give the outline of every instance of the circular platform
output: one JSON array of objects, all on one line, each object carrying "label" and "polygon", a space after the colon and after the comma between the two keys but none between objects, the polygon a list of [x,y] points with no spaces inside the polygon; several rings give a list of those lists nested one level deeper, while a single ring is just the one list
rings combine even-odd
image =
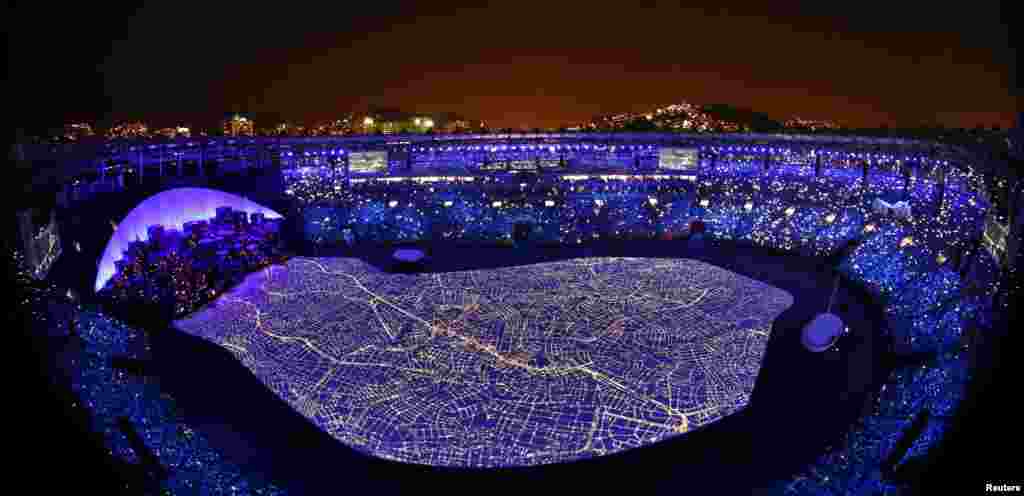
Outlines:
[{"label": "circular platform", "polygon": [[406,263],[417,263],[423,261],[427,255],[420,249],[403,248],[402,249],[398,249],[393,253],[393,257],[396,261]]},{"label": "circular platform", "polygon": [[818,315],[805,326],[802,333],[802,342],[805,348],[813,352],[822,352],[827,350],[833,346],[842,333],[843,323],[841,319],[834,314],[828,313],[824,313]]}]

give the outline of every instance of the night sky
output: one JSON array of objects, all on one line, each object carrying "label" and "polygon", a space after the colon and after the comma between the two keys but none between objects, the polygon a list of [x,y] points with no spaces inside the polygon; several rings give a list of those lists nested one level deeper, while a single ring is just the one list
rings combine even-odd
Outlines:
[{"label": "night sky", "polygon": [[643,110],[673,102],[728,103],[784,118],[792,115],[835,120],[857,126],[939,124],[956,127],[1012,125],[1020,102],[1014,60],[1000,4],[983,0],[966,2],[807,2],[759,1],[749,5],[715,2],[712,8],[680,8],[677,3],[530,1],[503,2],[494,7],[462,7],[446,2],[353,1],[333,2],[334,7],[294,2],[158,2],[139,8],[84,2],[69,7],[46,4],[17,8],[8,59],[15,94],[30,106],[17,114],[25,125],[58,125],[70,118],[104,122],[132,118],[163,126],[182,122],[196,126],[211,125],[229,111],[250,112],[265,127],[280,119],[309,122],[376,105],[418,112],[453,111],[493,127],[546,127],[585,120],[596,114]]}]

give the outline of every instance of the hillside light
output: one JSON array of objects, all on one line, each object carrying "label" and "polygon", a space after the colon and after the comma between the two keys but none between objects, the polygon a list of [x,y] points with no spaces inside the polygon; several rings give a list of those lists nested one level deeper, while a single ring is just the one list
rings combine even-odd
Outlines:
[{"label": "hillside light", "polygon": [[795,209],[792,205],[785,210],[785,213],[787,217],[791,216],[795,213]]},{"label": "hillside light", "polygon": [[835,221],[836,215],[833,213],[829,213],[825,218],[826,223],[831,224]]},{"label": "hillside light", "polygon": [[753,203],[749,201],[744,204],[744,210],[748,212],[750,212],[751,211],[753,207]]},{"label": "hillside light", "polygon": [[398,202],[394,200],[391,200],[388,205],[393,208],[397,206],[398,204]]}]

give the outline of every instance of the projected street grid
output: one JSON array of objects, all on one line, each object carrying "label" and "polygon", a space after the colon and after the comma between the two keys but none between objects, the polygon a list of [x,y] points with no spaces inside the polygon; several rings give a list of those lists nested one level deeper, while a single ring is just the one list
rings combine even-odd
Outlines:
[{"label": "projected street grid", "polygon": [[587,258],[517,267],[434,274],[387,274],[353,258],[297,258],[252,275],[210,307],[174,324],[177,328],[224,346],[280,397],[335,438],[369,455],[415,464],[468,467],[498,467],[547,464],[603,455],[651,443],[707,425],[744,407],[749,400],[767,344],[772,321],[794,301],[787,292],[698,261],[682,259]]}]

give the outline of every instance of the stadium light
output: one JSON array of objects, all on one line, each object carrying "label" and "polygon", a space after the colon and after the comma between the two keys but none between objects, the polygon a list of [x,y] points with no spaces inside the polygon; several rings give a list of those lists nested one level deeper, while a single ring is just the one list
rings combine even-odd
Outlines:
[{"label": "stadium light", "polygon": [[795,207],[791,206],[785,210],[785,213],[787,217],[792,216],[795,212]]},{"label": "stadium light", "polygon": [[399,203],[395,200],[391,200],[388,205],[393,208],[397,206],[398,204]]},{"label": "stadium light", "polygon": [[939,253],[937,257],[936,258],[936,262],[940,265],[944,264],[947,260],[947,258],[943,253]]},{"label": "stadium light", "polygon": [[753,203],[749,201],[745,203],[744,207],[745,211],[749,212],[751,211],[753,207]]},{"label": "stadium light", "polygon": [[549,207],[553,207],[555,204],[556,203],[552,200],[545,200],[545,206]]},{"label": "stadium light", "polygon": [[445,201],[444,201],[443,205],[446,207],[451,207],[453,204],[453,202],[449,200]]},{"label": "stadium light", "polygon": [[836,217],[837,216],[833,213],[829,213],[825,218],[826,223],[830,224],[834,222]]},{"label": "stadium light", "polygon": [[700,206],[704,207],[708,207],[709,203],[709,200],[707,199],[702,199],[700,202]]}]

